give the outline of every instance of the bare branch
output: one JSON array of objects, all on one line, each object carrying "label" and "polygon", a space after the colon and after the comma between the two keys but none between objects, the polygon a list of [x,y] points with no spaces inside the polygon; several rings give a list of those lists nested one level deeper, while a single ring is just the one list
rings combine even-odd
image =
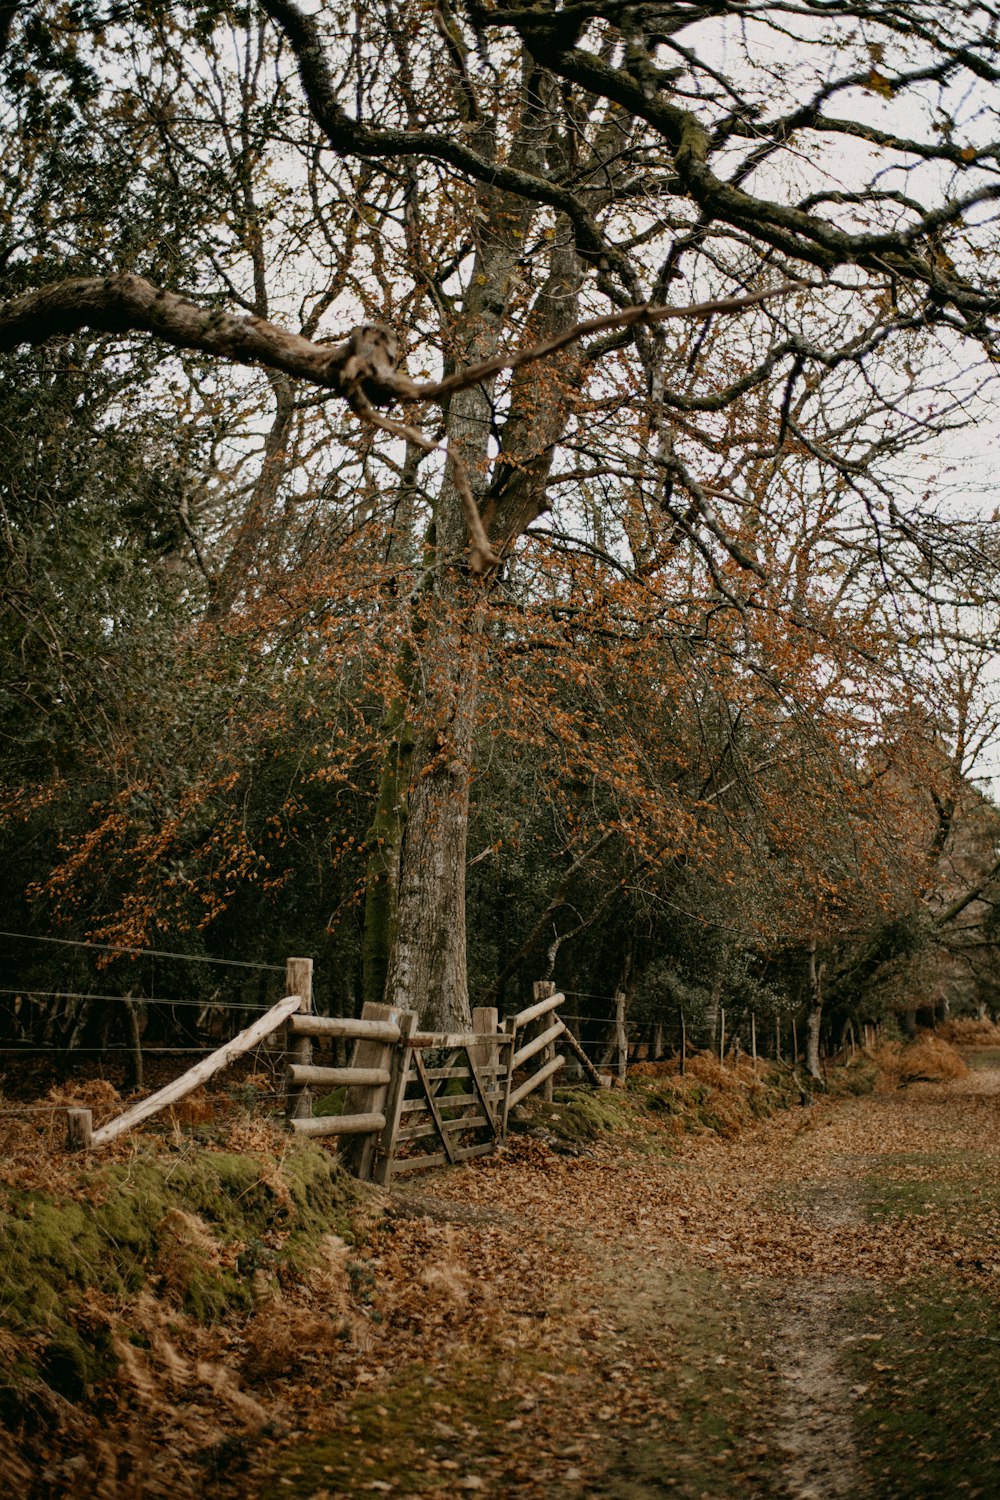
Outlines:
[{"label": "bare branch", "polygon": [[317,343],[255,316],[236,316],[217,309],[205,309],[134,274],[71,279],[49,285],[0,305],[0,351],[37,343],[86,328],[115,333],[149,331],[176,347],[190,348],[249,364],[259,364],[339,392],[349,401],[359,384],[368,403],[383,405],[394,399],[406,401],[439,401],[506,369],[513,370],[557,352],[590,335],[613,329],[652,325],[670,319],[701,318],[709,314],[735,314],[770,299],[805,289],[808,283],[790,282],[745,296],[663,308],[645,303],[581,322],[550,339],[523,349],[501,353],[440,381],[417,384],[395,370],[396,338],[381,325],[369,324],[354,330],[345,342],[334,345]]},{"label": "bare branch", "polygon": [[809,289],[808,282],[788,281],[769,289],[739,297],[716,299],[680,306],[660,306],[644,303],[614,313],[585,320],[541,343],[519,351],[502,353],[440,381],[412,387],[412,400],[438,400],[505,370],[515,370],[529,363],[549,356],[591,335],[639,326],[651,326],[675,317],[697,319],[716,314],[735,314],[774,298]]},{"label": "bare branch", "polygon": [[[469,569],[475,576],[480,577],[500,565],[501,559],[492,549],[479,510],[472,492],[467,470],[458,453],[447,447],[445,451],[452,465],[454,483],[459,494],[469,534]],[[403,438],[429,453],[437,451],[439,445],[419,432],[415,427],[382,416],[363,401],[353,405],[354,409],[361,418],[382,430]]]}]

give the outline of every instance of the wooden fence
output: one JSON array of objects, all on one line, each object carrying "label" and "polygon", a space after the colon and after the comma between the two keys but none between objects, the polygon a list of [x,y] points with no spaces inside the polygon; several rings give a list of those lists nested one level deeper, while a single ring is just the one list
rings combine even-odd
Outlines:
[{"label": "wooden fence", "polygon": [[[416,1014],[367,1003],[359,1020],[349,1021],[298,1013],[290,1019],[291,1034],[307,1043],[288,1070],[288,1116],[292,1130],[307,1135],[353,1137],[342,1154],[356,1176],[384,1183],[441,1165],[461,1163],[489,1151],[506,1138],[510,1110],[538,1088],[551,1099],[553,1078],[566,1061],[555,1049],[561,1038],[599,1084],[598,1075],[556,1012],[564,997],[549,983],[540,983],[533,1004],[499,1026],[496,1010],[481,1007],[473,1012],[473,1030],[467,1033],[430,1033],[418,1031]],[[312,1038],[355,1037],[355,1052],[347,1068],[314,1067],[311,1057]],[[343,1113],[315,1117],[307,1090],[314,1084],[328,1090],[346,1086]]]},{"label": "wooden fence", "polygon": [[[416,1014],[385,1005],[366,1004],[359,1019],[318,1016],[312,1010],[312,960],[289,959],[286,970],[286,995],[237,1036],[178,1078],[93,1132],[91,1110],[69,1110],[69,1142],[77,1147],[103,1146],[179,1100],[282,1027],[286,1037],[286,1117],[290,1129],[301,1135],[344,1138],[342,1157],[357,1177],[383,1183],[440,1165],[461,1163],[489,1151],[506,1138],[510,1110],[538,1089],[551,1100],[554,1077],[566,1062],[556,1044],[574,1055],[596,1087],[602,1080],[557,1012],[565,997],[546,981],[535,985],[534,1003],[500,1025],[495,1009],[474,1010],[472,1032],[449,1034],[419,1032]],[[348,1066],[317,1066],[313,1059],[314,1043],[353,1040],[353,1054]],[[320,1088],[326,1094],[344,1088],[343,1108],[337,1113],[314,1115],[313,1091]]]}]

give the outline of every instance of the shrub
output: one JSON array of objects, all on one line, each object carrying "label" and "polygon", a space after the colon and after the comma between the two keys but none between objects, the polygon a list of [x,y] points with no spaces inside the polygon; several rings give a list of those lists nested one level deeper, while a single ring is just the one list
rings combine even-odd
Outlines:
[{"label": "shrub", "polygon": [[962,1077],[969,1071],[953,1046],[938,1035],[926,1034],[910,1044],[889,1043],[878,1052],[878,1065],[887,1079],[901,1085],[918,1081],[940,1081]]},{"label": "shrub", "polygon": [[936,1031],[936,1035],[949,1043],[966,1046],[1000,1046],[1000,1026],[987,1019],[969,1018],[950,1019],[939,1026]]}]

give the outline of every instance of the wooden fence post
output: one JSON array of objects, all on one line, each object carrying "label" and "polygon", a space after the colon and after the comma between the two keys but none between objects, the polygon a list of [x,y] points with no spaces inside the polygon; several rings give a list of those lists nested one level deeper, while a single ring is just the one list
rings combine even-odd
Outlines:
[{"label": "wooden fence post", "polygon": [[797,1026],[795,1017],[792,1017],[792,1024],[793,1050],[793,1066],[797,1067],[799,1059],[797,1037]]},{"label": "wooden fence post", "polygon": [[[285,1116],[287,1120],[306,1118],[312,1115],[312,1094],[308,1085],[293,1085],[290,1072],[291,1065],[310,1066],[312,1059],[312,1041],[308,1035],[295,1036],[286,1028],[286,1051],[287,1055]],[[299,1014],[311,1013],[313,1004],[313,960],[306,958],[289,958],[286,963],[285,980],[285,994],[300,996]]]},{"label": "wooden fence post", "polygon": [[516,1043],[516,1017],[507,1017],[501,1024],[506,1034],[512,1038],[511,1042],[507,1048],[507,1060],[505,1074],[502,1084],[502,1093],[500,1111],[500,1139],[505,1141],[508,1133],[508,1123],[512,1090],[513,1072],[513,1061]]},{"label": "wooden fence post", "polygon": [[615,1042],[617,1057],[617,1077],[623,1086],[627,1075],[628,1051],[628,1039],[625,1019],[627,998],[624,991],[617,991],[614,996],[615,1012]]},{"label": "wooden fence post", "polygon": [[471,1049],[470,1058],[482,1078],[495,1112],[499,1098],[499,1089],[496,1070],[499,1049],[495,1039],[498,1033],[498,1010],[494,1007],[475,1007],[472,1011],[473,1031],[485,1039]]},{"label": "wooden fence post", "polygon": [[[533,1001],[537,1002],[548,998],[555,993],[555,983],[547,980],[533,982]],[[555,1058],[555,1042],[548,1044],[542,1051],[539,1062],[542,1067]],[[541,1094],[543,1101],[551,1102],[553,1098],[553,1079],[549,1076],[542,1085]],[[540,1017],[535,1024],[536,1032],[540,1033],[550,1026],[552,1018],[550,1014]]]},{"label": "wooden fence post", "polygon": [[70,1149],[86,1149],[90,1147],[93,1127],[92,1109],[87,1108],[69,1108],[67,1112],[67,1144]]},{"label": "wooden fence post", "polygon": [[130,992],[121,998],[125,1009],[126,1028],[129,1041],[129,1048],[126,1060],[127,1068],[127,1091],[142,1091],[144,1086],[143,1073],[143,1061],[139,1015],[136,1001]]},{"label": "wooden fence post", "polygon": [[725,1041],[726,1037],[726,1018],[725,1009],[720,1007],[719,1015],[720,1019],[720,1028],[719,1055],[720,1065],[724,1066]]},{"label": "wooden fence post", "polygon": [[680,1076],[684,1076],[686,1071],[686,1022],[683,1007],[679,1007],[680,1029],[680,1061],[679,1072]]},{"label": "wooden fence post", "polygon": [[[349,1086],[345,1099],[344,1113],[362,1115],[381,1114],[385,1113],[392,1076],[390,1072],[389,1082],[373,1085],[361,1084]],[[371,1180],[379,1139],[377,1135],[370,1133],[351,1137],[345,1154],[345,1165],[361,1180]],[[356,1043],[350,1066],[355,1069],[391,1069],[395,1044],[361,1038]],[[387,1021],[400,1027],[402,1014],[398,1008],[379,1003],[366,1002],[362,1009],[362,1020]],[[386,1114],[385,1123],[390,1123]]]},{"label": "wooden fence post", "polygon": [[757,1068],[757,1047],[756,1032],[755,1013],[751,1011],[751,1042],[752,1058],[754,1071],[756,1074]]}]

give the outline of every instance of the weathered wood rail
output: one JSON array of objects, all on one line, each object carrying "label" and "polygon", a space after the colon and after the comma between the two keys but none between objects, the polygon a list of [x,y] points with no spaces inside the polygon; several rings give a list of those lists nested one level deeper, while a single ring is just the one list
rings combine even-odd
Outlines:
[{"label": "weathered wood rail", "polygon": [[[285,1117],[291,1131],[308,1137],[344,1138],[340,1151],[354,1175],[384,1183],[444,1164],[458,1164],[488,1152],[506,1138],[510,1111],[536,1090],[551,1100],[554,1078],[566,1061],[556,1044],[579,1060],[596,1086],[602,1081],[557,1011],[565,997],[548,982],[537,983],[532,1004],[500,1024],[495,1009],[481,1008],[473,1011],[473,1029],[466,1033],[429,1033],[418,1031],[416,1014],[381,1004],[365,1004],[360,1019],[314,1015],[311,959],[290,959],[286,967],[286,995],[237,1036],[178,1078],[93,1132],[90,1110],[69,1110],[70,1144],[99,1147],[109,1143],[175,1103],[283,1027],[286,1057]],[[354,1041],[353,1056],[346,1067],[316,1064],[313,1047],[340,1040]],[[313,1089],[329,1092],[345,1090],[340,1113],[315,1115]]]},{"label": "weathered wood rail", "polygon": [[[557,1012],[565,997],[549,983],[536,984],[533,1004],[499,1024],[496,1010],[484,1007],[473,1011],[473,1030],[467,1033],[428,1033],[419,1031],[414,1013],[366,1003],[360,1019],[351,1021],[297,1014],[289,1021],[291,1034],[305,1038],[354,1038],[356,1046],[348,1068],[316,1068],[308,1057],[290,1064],[288,1072],[289,1124],[293,1130],[310,1136],[352,1136],[343,1153],[355,1175],[385,1183],[442,1165],[462,1163],[492,1150],[507,1134],[510,1111],[537,1089],[551,1099],[553,1079],[566,1061],[556,1050],[557,1042],[580,1061],[595,1087],[602,1080]],[[347,1088],[342,1114],[316,1117],[303,1104],[304,1091],[311,1084]]]}]

